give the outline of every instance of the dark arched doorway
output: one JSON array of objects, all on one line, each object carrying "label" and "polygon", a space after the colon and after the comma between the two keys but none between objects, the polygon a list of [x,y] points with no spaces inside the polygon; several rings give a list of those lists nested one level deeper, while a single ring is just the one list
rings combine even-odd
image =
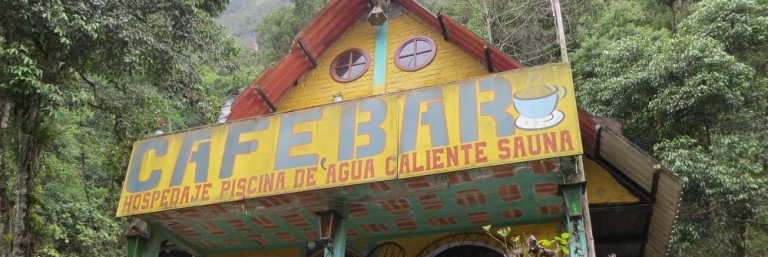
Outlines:
[{"label": "dark arched doorway", "polygon": [[498,241],[486,234],[480,233],[463,233],[444,237],[433,242],[418,253],[415,257],[504,257],[504,247]]},{"label": "dark arched doorway", "polygon": [[490,248],[482,246],[470,245],[460,245],[453,247],[449,248],[435,255],[435,257],[504,257],[502,254]]}]

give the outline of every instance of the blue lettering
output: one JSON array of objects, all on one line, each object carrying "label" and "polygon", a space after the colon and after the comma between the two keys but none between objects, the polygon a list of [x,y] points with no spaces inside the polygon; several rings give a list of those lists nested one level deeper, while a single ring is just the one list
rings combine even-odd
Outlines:
[{"label": "blue lettering", "polygon": [[249,140],[244,142],[240,142],[242,134],[258,131],[263,131],[269,127],[269,119],[263,119],[258,121],[235,125],[229,128],[225,145],[219,178],[226,179],[232,176],[235,160],[237,155],[247,154],[256,151],[259,144],[259,140]]},{"label": "blue lettering", "polygon": [[315,110],[293,113],[284,114],[281,119],[279,131],[276,157],[275,164],[275,170],[281,170],[299,167],[309,166],[317,164],[318,158],[318,154],[309,154],[294,156],[290,155],[291,148],[295,146],[311,143],[313,137],[312,132],[293,133],[294,125],[305,122],[321,120],[322,114],[322,109],[315,109]]},{"label": "blue lettering", "polygon": [[[185,136],[183,144],[175,166],[170,186],[176,186],[180,185],[183,179],[188,163],[193,162],[196,164],[195,173],[195,183],[207,182],[210,151],[210,140],[212,132],[208,130],[191,133]],[[191,151],[195,142],[198,142],[198,149],[193,154]]]},{"label": "blue lettering", "polygon": [[144,155],[151,150],[155,150],[155,157],[162,157],[167,153],[168,143],[166,139],[159,139],[157,140],[145,142],[138,146],[132,156],[131,165],[129,169],[126,186],[126,190],[130,193],[144,192],[155,188],[159,183],[162,173],[162,169],[151,170],[149,179],[142,181],[139,178],[141,169],[144,159]]}]

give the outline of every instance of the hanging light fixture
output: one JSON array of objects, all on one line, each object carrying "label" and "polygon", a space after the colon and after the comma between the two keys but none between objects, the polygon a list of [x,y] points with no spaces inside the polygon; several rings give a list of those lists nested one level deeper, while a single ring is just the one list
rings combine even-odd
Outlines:
[{"label": "hanging light fixture", "polygon": [[320,241],[326,245],[330,242],[332,242],[335,236],[343,218],[337,211],[331,209],[326,211],[316,212],[319,220],[319,227]]},{"label": "hanging light fixture", "polygon": [[372,4],[372,8],[367,18],[367,21],[373,26],[378,26],[382,25],[386,22],[387,18],[386,10],[385,10],[387,3],[384,2],[387,0],[374,0],[375,4],[373,2]]},{"label": "hanging light fixture", "polygon": [[558,195],[562,196],[564,200],[564,203],[567,216],[572,220],[576,220],[583,216],[583,198],[586,186],[586,181],[578,182],[577,183],[563,184],[558,185]]}]

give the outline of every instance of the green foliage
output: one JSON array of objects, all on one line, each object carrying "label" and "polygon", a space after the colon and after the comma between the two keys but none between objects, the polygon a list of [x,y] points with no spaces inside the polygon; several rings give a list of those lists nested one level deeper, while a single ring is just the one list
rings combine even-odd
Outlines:
[{"label": "green foliage", "polygon": [[293,43],[293,36],[315,16],[327,2],[327,0],[302,0],[298,1],[292,1],[292,4],[280,6],[274,11],[267,15],[259,25],[257,29],[259,36],[258,38],[259,50],[258,54],[260,62],[263,66],[269,66],[275,63],[289,52]]},{"label": "green foliage", "polygon": [[220,24],[225,28],[229,35],[233,36],[241,46],[254,51],[256,50],[258,34],[255,29],[265,16],[280,6],[289,2],[286,0],[231,0],[227,8],[216,20]]},{"label": "green foliage", "polygon": [[[444,13],[463,24],[469,29],[503,52],[508,54],[523,64],[532,66],[560,61],[560,48],[556,39],[556,32],[551,10],[550,1],[508,0],[428,0],[424,3],[436,12]],[[595,4],[593,0],[573,0],[569,1],[561,1],[566,39],[571,47],[576,46],[580,28],[575,25],[580,18],[591,12]]]},{"label": "green foliage", "polygon": [[617,118],[624,121],[624,135],[659,159],[665,166],[683,177],[686,183],[682,208],[676,225],[672,247],[674,256],[736,256],[759,255],[760,251],[748,248],[752,242],[764,242],[768,237],[760,234],[753,239],[747,237],[753,224],[758,224],[767,214],[764,206],[768,203],[768,191],[764,188],[768,166],[768,135],[766,131],[768,112],[768,85],[764,78],[765,64],[763,51],[768,34],[766,20],[766,2],[745,0],[732,1],[710,0],[691,6],[690,1],[664,2],[673,15],[668,28],[652,21],[657,14],[637,1],[609,2],[596,15],[583,19],[586,32],[582,34],[581,47],[574,54],[574,77],[581,106],[599,115]]},{"label": "green foliage", "polygon": [[526,240],[521,240],[521,235],[516,235],[512,234],[512,227],[505,227],[494,229],[491,225],[486,225],[482,227],[485,232],[503,246],[508,256],[534,256],[534,252],[531,252],[531,244],[540,246],[546,252],[539,252],[538,256],[558,256],[559,252],[567,255],[571,252],[568,248],[568,240],[570,237],[570,233],[564,232],[550,240],[546,239],[537,240],[531,235],[527,240],[532,242],[526,242]]},{"label": "green foliage", "polygon": [[[230,61],[238,55],[234,41],[226,39],[222,29],[215,25],[212,16],[224,10],[228,0],[114,1],[55,0],[51,1],[2,1],[0,5],[4,12],[0,19],[0,102],[13,105],[9,127],[0,133],[0,147],[18,151],[0,151],[0,175],[9,182],[9,190],[0,192],[5,205],[17,185],[23,193],[15,208],[27,214],[11,223],[24,225],[19,229],[0,226],[1,233],[13,243],[0,245],[4,251],[12,244],[14,256],[119,256],[125,252],[119,241],[124,221],[113,218],[132,142],[150,135],[157,129],[171,131],[214,122],[223,94],[235,92],[252,78],[255,68],[246,68],[247,60]],[[8,224],[13,209],[0,205],[0,224]],[[164,127],[157,126],[160,119],[168,121]]]}]

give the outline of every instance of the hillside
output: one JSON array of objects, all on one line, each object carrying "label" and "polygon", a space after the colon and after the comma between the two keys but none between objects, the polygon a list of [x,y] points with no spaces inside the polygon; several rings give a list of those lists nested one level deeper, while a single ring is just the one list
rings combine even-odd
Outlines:
[{"label": "hillside", "polygon": [[257,35],[255,31],[256,26],[266,15],[279,6],[290,3],[290,0],[230,0],[227,9],[217,18],[217,22],[225,28],[229,34],[233,36],[241,45],[250,49],[257,50],[257,45],[256,41]]}]

